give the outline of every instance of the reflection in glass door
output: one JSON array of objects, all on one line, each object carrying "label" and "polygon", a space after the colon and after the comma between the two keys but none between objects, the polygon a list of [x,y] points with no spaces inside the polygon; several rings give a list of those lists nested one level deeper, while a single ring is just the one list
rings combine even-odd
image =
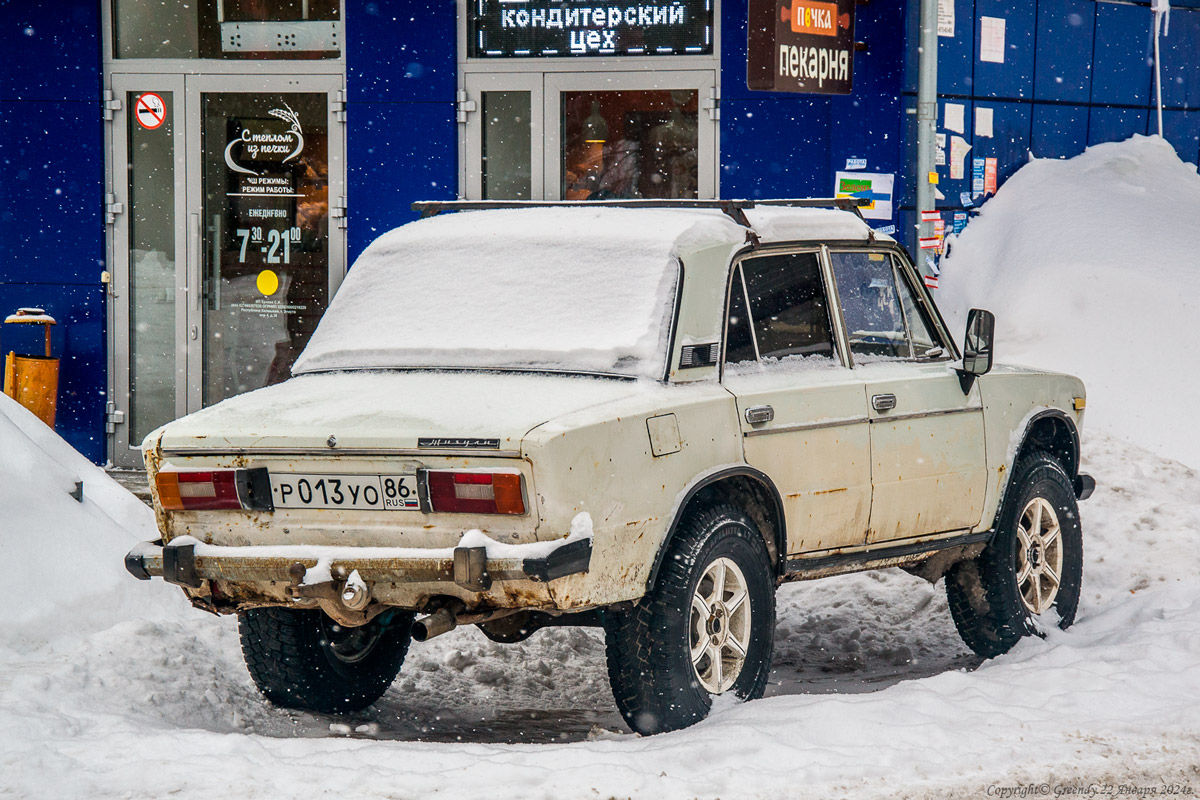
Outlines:
[{"label": "reflection in glass door", "polygon": [[203,189],[202,279],[203,293],[203,405],[209,405],[225,398],[288,379],[291,366],[313,332],[329,300],[329,148],[327,95],[314,93],[219,93],[201,94]]}]

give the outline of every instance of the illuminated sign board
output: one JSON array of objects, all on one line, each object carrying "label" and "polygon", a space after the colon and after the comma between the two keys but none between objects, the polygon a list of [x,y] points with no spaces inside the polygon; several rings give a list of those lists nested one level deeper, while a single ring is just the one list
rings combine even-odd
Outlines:
[{"label": "illuminated sign board", "polygon": [[848,94],[852,91],[855,0],[749,0],[747,82],[751,90],[830,94]]},{"label": "illuminated sign board", "polygon": [[713,0],[468,0],[468,51],[471,58],[697,55],[711,54],[713,50]]}]

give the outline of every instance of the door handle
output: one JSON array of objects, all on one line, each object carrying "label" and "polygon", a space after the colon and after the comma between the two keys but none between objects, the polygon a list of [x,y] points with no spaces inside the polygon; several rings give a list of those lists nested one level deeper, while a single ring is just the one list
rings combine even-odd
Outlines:
[{"label": "door handle", "polygon": [[747,408],[745,412],[745,418],[748,424],[761,424],[769,422],[774,419],[774,411],[772,405],[760,405]]},{"label": "door handle", "polygon": [[873,409],[880,412],[894,409],[898,403],[895,394],[882,394],[874,395],[871,401]]},{"label": "door handle", "polygon": [[194,262],[188,268],[187,289],[192,306],[198,312],[201,308],[201,283],[203,252],[203,239],[201,233],[201,218],[199,213],[191,213],[190,217],[191,227],[190,234],[193,240],[190,255]]}]

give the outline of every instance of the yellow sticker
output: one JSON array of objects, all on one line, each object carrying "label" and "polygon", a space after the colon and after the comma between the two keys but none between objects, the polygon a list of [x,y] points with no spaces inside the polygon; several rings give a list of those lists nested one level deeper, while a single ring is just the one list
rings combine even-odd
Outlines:
[{"label": "yellow sticker", "polygon": [[874,261],[884,261],[884,255],[877,253],[869,253],[869,260]]},{"label": "yellow sticker", "polygon": [[265,296],[269,296],[275,293],[279,287],[279,279],[277,275],[274,271],[268,269],[258,273],[256,284],[259,291]]}]

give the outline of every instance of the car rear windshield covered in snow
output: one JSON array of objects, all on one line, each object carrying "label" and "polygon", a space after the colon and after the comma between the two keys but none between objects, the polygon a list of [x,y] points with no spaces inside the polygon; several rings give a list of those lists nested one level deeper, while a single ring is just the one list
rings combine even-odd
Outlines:
[{"label": "car rear windshield covered in snow", "polygon": [[537,369],[620,374],[637,377],[662,377],[679,269],[674,251],[678,241],[727,240],[734,226],[716,212],[598,208],[539,208],[452,213],[412,223],[381,236],[358,258],[294,369],[294,374],[332,370],[418,368]]}]

